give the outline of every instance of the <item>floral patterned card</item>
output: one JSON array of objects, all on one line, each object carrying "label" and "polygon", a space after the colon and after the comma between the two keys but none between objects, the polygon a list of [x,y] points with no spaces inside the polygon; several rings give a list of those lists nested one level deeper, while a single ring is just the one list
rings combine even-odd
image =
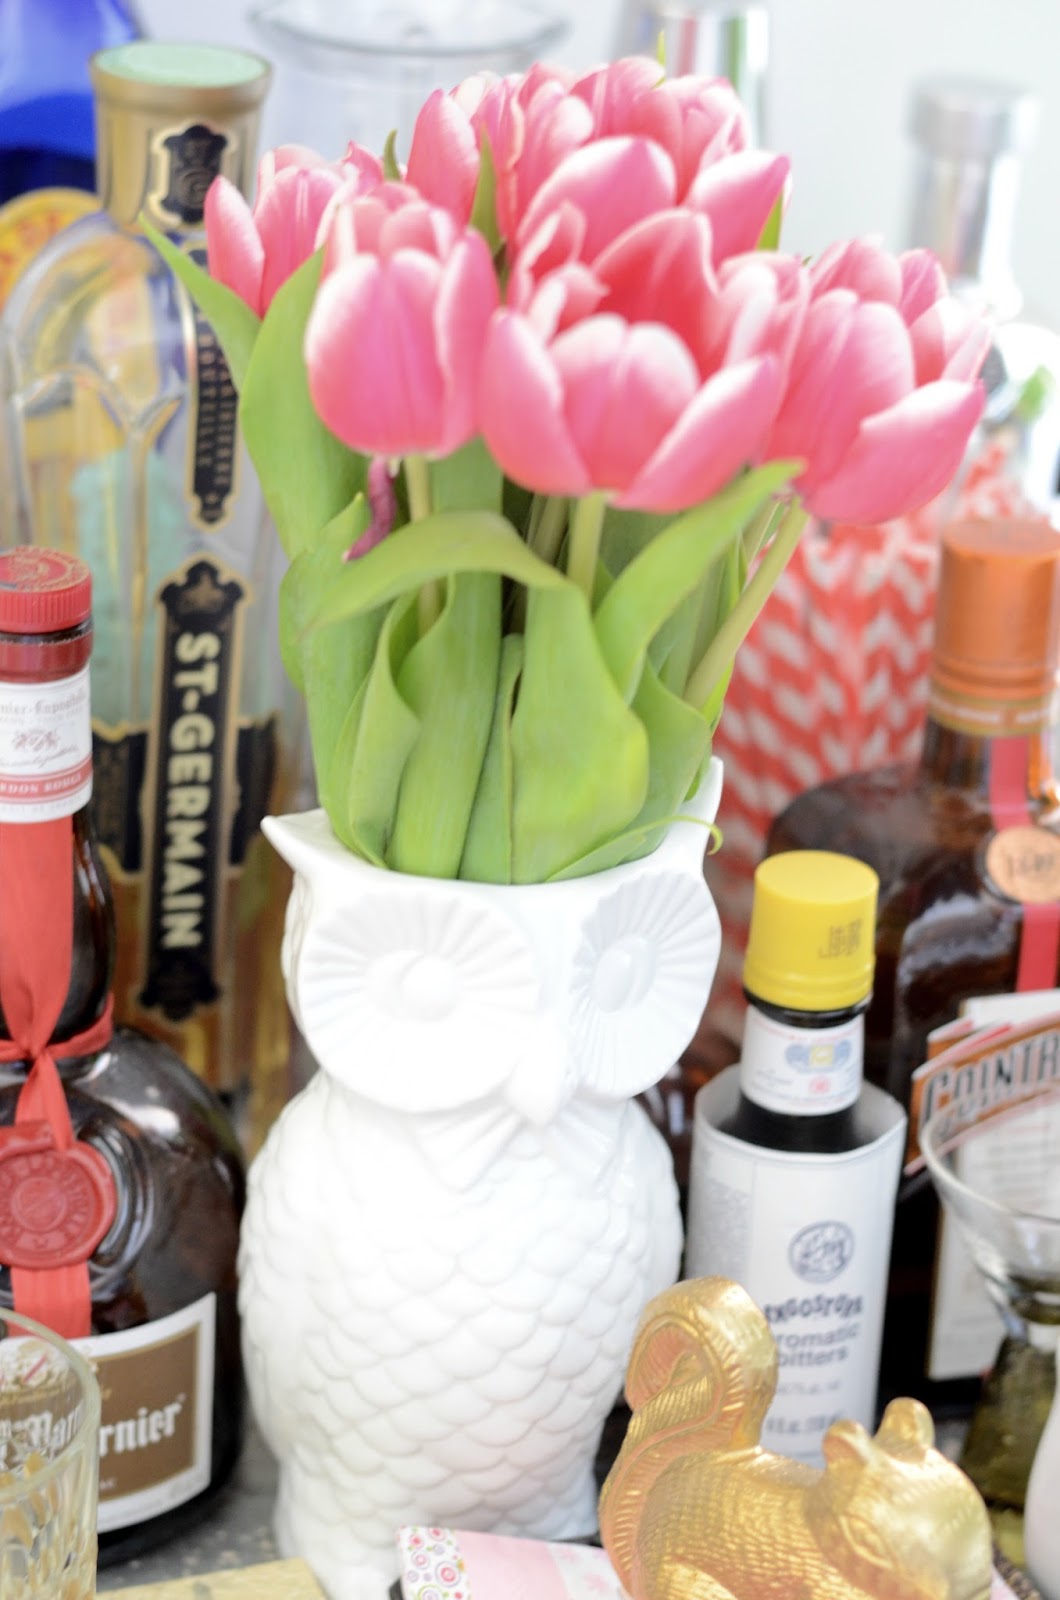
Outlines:
[{"label": "floral patterned card", "polygon": [[[398,1534],[402,1577],[392,1591],[393,1600],[629,1600],[603,1550],[579,1544],[551,1544],[532,1540],[430,1527],[405,1527]],[[1038,1600],[1037,1591],[1011,1568],[1015,1588],[995,1569],[990,1600]]]},{"label": "floral patterned card", "polygon": [[439,1528],[406,1527],[399,1534],[401,1568],[400,1591],[403,1600],[628,1600],[604,1550],[580,1544],[552,1544],[533,1540]]}]

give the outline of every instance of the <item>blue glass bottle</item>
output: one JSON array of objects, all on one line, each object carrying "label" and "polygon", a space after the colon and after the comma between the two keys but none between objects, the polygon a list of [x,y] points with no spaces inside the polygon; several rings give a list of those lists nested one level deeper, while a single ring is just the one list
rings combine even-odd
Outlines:
[{"label": "blue glass bottle", "polygon": [[29,190],[55,186],[95,189],[93,100],[87,61],[95,50],[123,44],[139,33],[129,0],[0,0],[0,203]]}]

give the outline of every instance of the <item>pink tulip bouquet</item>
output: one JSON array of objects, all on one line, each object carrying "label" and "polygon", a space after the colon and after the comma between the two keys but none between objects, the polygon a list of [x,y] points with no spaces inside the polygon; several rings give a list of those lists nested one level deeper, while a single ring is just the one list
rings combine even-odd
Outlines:
[{"label": "pink tulip bouquet", "polygon": [[852,523],[893,519],[932,499],[953,475],[980,415],[986,331],[950,298],[936,260],[922,250],[894,258],[867,241],[837,245],[811,266],[777,248],[789,164],[783,156],[746,149],[745,115],[726,82],[663,77],[654,62],[636,58],[575,78],[538,66],[521,78],[473,79],[423,105],[404,166],[354,146],[336,163],[291,146],[264,158],[253,208],[221,177],[206,204],[209,274],[154,236],[218,330],[238,389],[244,433],[291,564],[281,592],[283,658],[307,700],[320,797],[339,839],[368,861],[404,872],[504,883],[536,882],[592,872],[649,852],[702,777],[736,650],[792,551],[808,514]]}]

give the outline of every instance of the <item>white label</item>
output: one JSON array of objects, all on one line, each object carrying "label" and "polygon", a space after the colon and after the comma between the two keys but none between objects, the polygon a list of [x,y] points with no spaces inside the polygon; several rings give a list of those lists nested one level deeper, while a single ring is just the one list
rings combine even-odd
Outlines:
[{"label": "white label", "polygon": [[840,1416],[873,1426],[893,1215],[905,1133],[905,1117],[899,1105],[881,1091],[866,1085],[861,1100],[873,1141],[856,1150],[823,1156],[765,1149],[719,1133],[714,1124],[725,1121],[737,1105],[738,1069],[731,1067],[697,1095],[693,1133],[686,1270],[688,1276],[721,1274],[739,1281],[765,1313],[777,1343],[779,1370],[777,1394],[763,1425],[762,1445],[787,1456],[820,1465],[823,1433]]},{"label": "white label", "polygon": [[799,1115],[821,1115],[842,1110],[856,1103],[862,1083],[863,1045],[863,1018],[859,1015],[847,1022],[830,1028],[797,1028],[765,1015],[752,1004],[747,1011],[740,1066],[742,1091],[757,1104],[775,1112]]},{"label": "white label", "polygon": [[0,822],[29,823],[47,821],[73,814],[88,802],[92,791],[92,746],[88,666],[72,677],[41,683],[0,681]]},{"label": "white label", "polygon": [[216,1297],[211,1293],[177,1313],[130,1330],[74,1341],[90,1362],[100,1384],[101,1404],[98,1529],[104,1532],[140,1523],[185,1503],[208,1487],[211,1474]]}]

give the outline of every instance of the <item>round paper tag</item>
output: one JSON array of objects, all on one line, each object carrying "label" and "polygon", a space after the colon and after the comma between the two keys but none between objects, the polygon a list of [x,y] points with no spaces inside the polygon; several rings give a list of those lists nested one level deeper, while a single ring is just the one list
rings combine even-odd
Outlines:
[{"label": "round paper tag", "polygon": [[46,1124],[26,1124],[26,1134],[17,1126],[6,1131],[0,1146],[0,1262],[9,1267],[38,1270],[75,1265],[87,1261],[111,1227],[116,1211],[116,1196],[113,1176],[105,1159],[90,1146],[80,1143],[65,1151],[55,1148]]},{"label": "round paper tag", "polygon": [[1002,829],[990,839],[985,852],[985,867],[993,885],[1004,896],[1024,904],[1046,904],[1060,900],[1060,837],[1043,828],[1030,825],[1020,825]]}]

